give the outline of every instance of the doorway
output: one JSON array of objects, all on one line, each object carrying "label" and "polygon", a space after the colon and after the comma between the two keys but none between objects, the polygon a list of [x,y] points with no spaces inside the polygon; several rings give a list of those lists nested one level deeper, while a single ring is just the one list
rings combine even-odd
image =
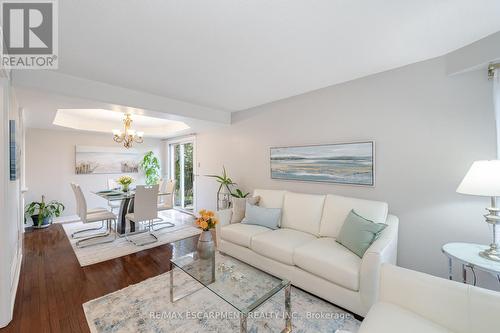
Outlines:
[{"label": "doorway", "polygon": [[195,141],[193,137],[190,138],[182,139],[169,142],[169,159],[170,163],[169,168],[169,178],[177,180],[174,191],[174,208],[192,213],[195,209],[195,148]]}]

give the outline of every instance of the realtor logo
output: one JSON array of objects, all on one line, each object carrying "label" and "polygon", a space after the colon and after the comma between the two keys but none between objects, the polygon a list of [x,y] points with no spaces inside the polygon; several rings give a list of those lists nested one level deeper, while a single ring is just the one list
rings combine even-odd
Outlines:
[{"label": "realtor logo", "polygon": [[57,69],[57,4],[54,0],[37,1],[5,0],[1,2],[2,33],[3,37],[2,44],[1,65],[6,68],[25,69]]}]

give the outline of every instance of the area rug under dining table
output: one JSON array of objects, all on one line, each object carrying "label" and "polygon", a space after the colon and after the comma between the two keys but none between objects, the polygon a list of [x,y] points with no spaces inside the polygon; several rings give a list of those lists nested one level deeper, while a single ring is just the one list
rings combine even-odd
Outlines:
[{"label": "area rug under dining table", "polygon": [[[91,333],[163,333],[240,332],[238,313],[229,305],[206,288],[200,289],[200,284],[176,268],[176,294],[189,295],[173,303],[170,301],[169,286],[169,272],[82,304]],[[292,332],[301,333],[357,333],[360,322],[351,314],[327,302],[296,288],[292,288],[291,302],[292,316]],[[258,308],[256,312],[248,317],[248,332],[255,333],[281,332],[284,327],[284,291],[281,291]]]},{"label": "area rug under dining table", "polygon": [[122,237],[117,236],[115,241],[108,243],[94,245],[82,248],[76,246],[77,239],[72,239],[71,234],[78,230],[100,226],[100,222],[83,224],[81,221],[61,223],[81,267],[82,267],[109,260],[165,244],[174,242],[200,234],[201,230],[193,226],[193,217],[179,217],[179,213],[164,213],[159,215],[166,221],[174,223],[174,227],[162,229],[154,232],[158,239],[158,242],[142,246],[137,246]]}]

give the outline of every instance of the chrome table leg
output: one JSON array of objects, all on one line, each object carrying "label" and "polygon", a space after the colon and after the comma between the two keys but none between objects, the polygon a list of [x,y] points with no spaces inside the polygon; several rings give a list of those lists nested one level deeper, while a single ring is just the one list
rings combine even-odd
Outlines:
[{"label": "chrome table leg", "polygon": [[289,285],[285,288],[285,327],[282,333],[288,333],[292,332],[292,322],[291,301],[291,284],[287,284]]},{"label": "chrome table leg", "polygon": [[240,333],[247,333],[247,319],[248,315],[243,313],[240,313]]}]

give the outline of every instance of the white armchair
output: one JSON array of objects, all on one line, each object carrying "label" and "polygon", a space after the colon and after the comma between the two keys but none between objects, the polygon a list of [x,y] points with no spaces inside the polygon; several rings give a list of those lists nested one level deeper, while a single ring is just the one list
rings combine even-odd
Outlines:
[{"label": "white armchair", "polygon": [[360,328],[359,333],[424,333],[458,333],[491,332],[498,331],[499,324],[498,315],[500,311],[500,293],[460,283],[391,265],[385,264],[381,269],[380,291],[379,300],[370,310]]}]

